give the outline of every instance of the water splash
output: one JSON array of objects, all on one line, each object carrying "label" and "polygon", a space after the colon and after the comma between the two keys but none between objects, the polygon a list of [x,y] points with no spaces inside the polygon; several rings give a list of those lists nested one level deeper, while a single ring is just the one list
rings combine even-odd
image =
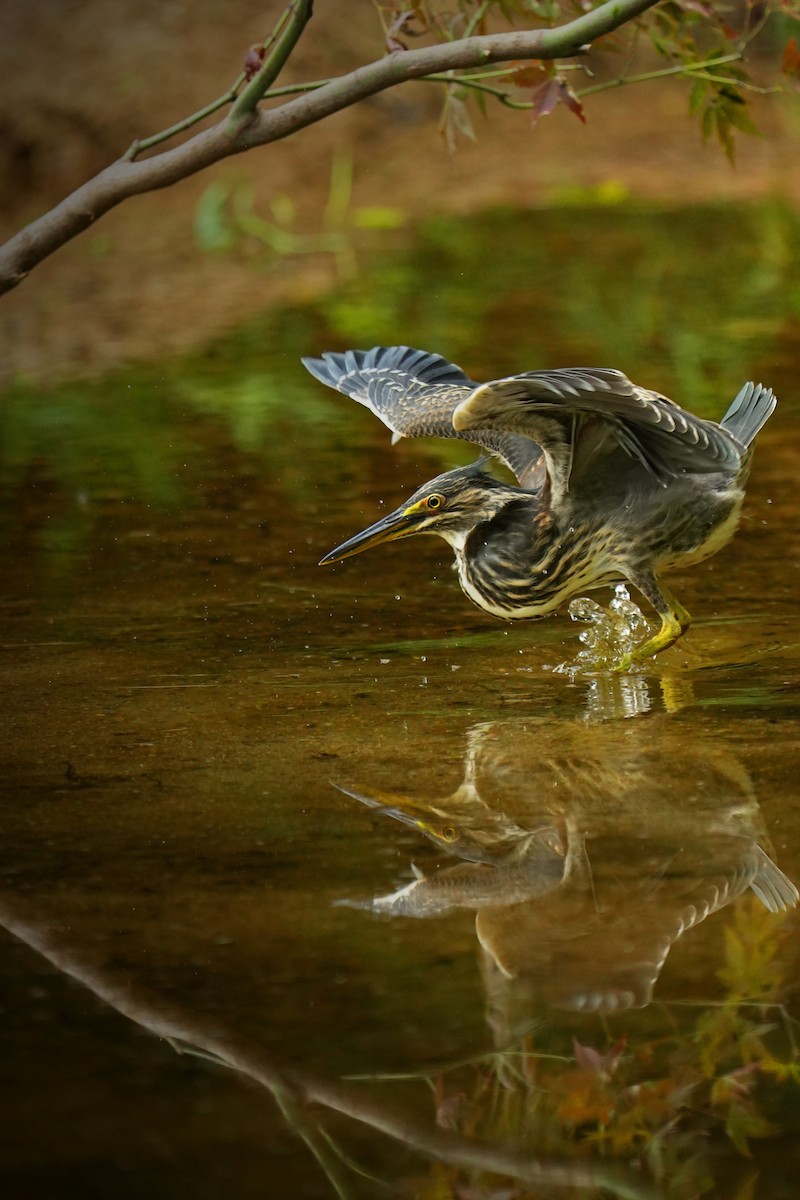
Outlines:
[{"label": "water splash", "polygon": [[572,661],[562,663],[552,668],[554,672],[572,676],[608,670],[616,666],[626,653],[630,652],[650,635],[650,627],[643,613],[631,599],[625,584],[616,584],[614,595],[607,609],[587,597],[579,597],[570,602],[568,609],[571,619],[585,625],[579,636],[583,647]]}]

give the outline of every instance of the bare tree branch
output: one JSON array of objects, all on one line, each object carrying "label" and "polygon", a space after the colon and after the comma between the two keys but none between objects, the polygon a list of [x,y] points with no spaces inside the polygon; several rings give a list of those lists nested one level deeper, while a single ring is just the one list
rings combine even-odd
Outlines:
[{"label": "bare tree branch", "polygon": [[229,116],[209,129],[200,132],[178,147],[133,162],[128,154],[99,173],[47,213],[13,236],[0,250],[0,295],[16,287],[38,263],[97,221],[106,212],[133,195],[169,186],[231,156],[287,137],[366,98],[410,80],[418,80],[437,73],[473,68],[514,60],[549,60],[584,54],[593,41],[625,25],[656,5],[659,0],[611,0],[557,28],[466,37],[460,40],[392,54],[295,97],[273,109],[253,108],[260,98],[271,99],[264,89],[277,75],[311,14],[309,0],[300,0],[291,9],[286,23],[276,37],[274,50],[247,89],[239,95]]}]

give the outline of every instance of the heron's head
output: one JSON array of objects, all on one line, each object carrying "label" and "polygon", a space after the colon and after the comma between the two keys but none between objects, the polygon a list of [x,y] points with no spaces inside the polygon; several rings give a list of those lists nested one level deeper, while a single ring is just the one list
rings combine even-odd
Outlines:
[{"label": "heron's head", "polygon": [[327,554],[321,561],[321,565],[338,561],[382,543],[424,533],[438,534],[456,548],[462,547],[468,534],[478,525],[494,517],[510,504],[526,496],[523,491],[503,483],[483,470],[484,459],[472,465],[443,473],[425,484],[396,509]]}]

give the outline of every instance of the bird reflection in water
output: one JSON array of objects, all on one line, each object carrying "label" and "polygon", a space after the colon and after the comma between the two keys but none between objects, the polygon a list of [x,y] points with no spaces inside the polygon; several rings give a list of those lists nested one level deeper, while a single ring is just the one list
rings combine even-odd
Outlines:
[{"label": "bird reflection in water", "polygon": [[513,720],[476,725],[468,734],[463,781],[451,795],[435,800],[336,786],[373,810],[412,826],[457,863],[422,874],[390,894],[339,903],[391,916],[435,917],[460,909],[473,909],[497,1038],[513,1037],[536,1002],[574,1010],[609,1012],[647,1005],[671,947],[685,932],[750,889],[771,913],[796,906],[799,891],[762,848],[765,837],[750,779],[737,759],[716,741],[692,738],[656,713],[636,721],[598,723]]}]

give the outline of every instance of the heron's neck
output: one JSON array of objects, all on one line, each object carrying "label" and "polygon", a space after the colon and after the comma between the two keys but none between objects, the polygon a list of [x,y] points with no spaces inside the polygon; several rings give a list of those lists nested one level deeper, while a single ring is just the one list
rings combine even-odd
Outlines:
[{"label": "heron's neck", "polygon": [[541,616],[553,610],[554,604],[546,579],[559,543],[558,526],[536,497],[516,497],[494,516],[473,528],[460,547],[454,546],[459,580],[463,591],[476,605],[492,615],[505,619]]},{"label": "heron's neck", "polygon": [[529,572],[534,568],[537,560],[548,556],[554,542],[558,540],[558,527],[551,514],[543,509],[536,496],[515,495],[492,517],[475,526],[464,540],[461,551],[471,560],[501,557]]}]

